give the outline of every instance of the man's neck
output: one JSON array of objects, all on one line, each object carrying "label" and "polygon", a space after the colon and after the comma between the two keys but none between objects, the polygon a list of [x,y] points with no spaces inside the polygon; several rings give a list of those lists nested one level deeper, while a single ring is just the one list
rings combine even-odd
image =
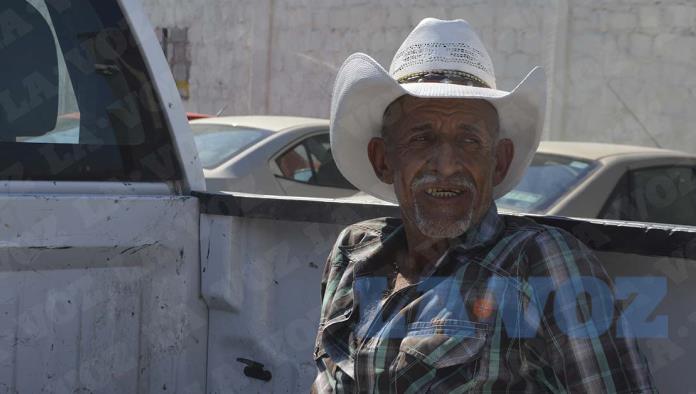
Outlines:
[{"label": "man's neck", "polygon": [[440,238],[431,238],[424,235],[416,228],[405,223],[405,232],[408,246],[406,251],[401,251],[397,258],[400,273],[410,281],[415,282],[421,277],[423,273],[428,271],[446,251],[449,247],[449,240]]},{"label": "man's neck", "polygon": [[[409,221],[404,221],[404,226],[407,243],[407,251],[401,251],[397,258],[400,273],[411,282],[418,281],[424,272],[428,272],[437,262],[442,255],[447,251],[451,244],[451,240],[443,238],[432,238],[425,235],[419,231],[416,225]],[[478,214],[465,234],[473,230],[479,225],[482,218],[486,211],[482,213]]]}]

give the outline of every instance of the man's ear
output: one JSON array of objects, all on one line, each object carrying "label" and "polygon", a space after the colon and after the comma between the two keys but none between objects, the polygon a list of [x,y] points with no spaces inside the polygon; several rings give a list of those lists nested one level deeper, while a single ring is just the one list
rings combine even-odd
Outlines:
[{"label": "man's ear", "polygon": [[376,176],[383,182],[387,184],[393,184],[393,174],[388,162],[387,163],[386,146],[384,139],[380,137],[374,137],[369,141],[367,149],[368,149],[368,156]]},{"label": "man's ear", "polygon": [[495,187],[502,182],[508,171],[514,156],[514,145],[510,139],[501,139],[497,144],[495,150],[496,165],[494,169],[493,183]]}]

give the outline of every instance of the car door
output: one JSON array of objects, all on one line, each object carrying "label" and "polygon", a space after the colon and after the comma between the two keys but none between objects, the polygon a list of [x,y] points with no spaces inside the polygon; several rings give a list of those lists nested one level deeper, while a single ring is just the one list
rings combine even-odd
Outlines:
[{"label": "car door", "polygon": [[337,167],[331,154],[328,130],[324,132],[309,136],[300,141],[295,143],[275,157],[270,163],[271,169],[280,185],[287,195],[294,196],[321,197],[326,198],[336,198],[352,196],[358,192],[356,188],[345,179]]},{"label": "car door", "polygon": [[0,392],[77,392],[124,393],[166,391],[199,393],[205,390],[207,307],[200,298],[199,213],[197,200],[183,193],[205,187],[176,90],[153,31],[136,0],[3,0],[0,6],[0,207]]}]

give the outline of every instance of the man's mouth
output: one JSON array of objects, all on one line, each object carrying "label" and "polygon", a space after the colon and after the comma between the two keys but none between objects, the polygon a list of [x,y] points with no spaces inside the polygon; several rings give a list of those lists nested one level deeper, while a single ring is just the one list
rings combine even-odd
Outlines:
[{"label": "man's mouth", "polygon": [[427,188],[425,191],[429,196],[437,198],[450,198],[457,197],[464,193],[464,189],[452,188]]}]

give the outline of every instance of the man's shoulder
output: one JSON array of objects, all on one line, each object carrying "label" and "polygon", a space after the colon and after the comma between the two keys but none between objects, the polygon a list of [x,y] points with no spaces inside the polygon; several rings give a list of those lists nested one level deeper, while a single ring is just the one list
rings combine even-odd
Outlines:
[{"label": "man's shoulder", "polygon": [[365,257],[379,249],[381,241],[386,238],[400,227],[402,223],[400,219],[389,217],[383,217],[363,221],[349,225],[340,234],[329,254],[324,270],[322,282],[323,284],[322,295],[324,295],[326,283],[333,281],[339,283],[344,274],[352,268],[354,260],[358,255]]},{"label": "man's shoulder", "polygon": [[516,216],[507,216],[506,221],[506,235],[501,240],[507,239],[508,245],[514,245],[503,249],[513,250],[515,254],[522,256],[521,262],[528,266],[525,270],[535,275],[548,275],[552,273],[559,273],[566,269],[568,273],[582,274],[588,272],[597,272],[596,264],[602,264],[590,249],[583,242],[570,232],[560,227],[537,223],[532,218]]},{"label": "man's shoulder", "polygon": [[521,239],[527,239],[535,237],[549,230],[549,227],[538,223],[532,219],[528,217],[512,215],[503,215],[504,230],[501,238],[506,238],[511,237]]},{"label": "man's shoulder", "polygon": [[562,228],[539,223],[528,217],[510,215],[505,216],[505,229],[503,237],[517,238],[521,241],[525,241],[524,244],[528,247],[538,248],[545,245],[562,243],[568,247],[577,248],[586,247],[574,235]]},{"label": "man's shoulder", "polygon": [[349,225],[340,234],[337,241],[336,246],[344,248],[350,248],[385,236],[391,233],[401,226],[402,222],[400,218],[390,217],[380,217],[366,220]]}]

